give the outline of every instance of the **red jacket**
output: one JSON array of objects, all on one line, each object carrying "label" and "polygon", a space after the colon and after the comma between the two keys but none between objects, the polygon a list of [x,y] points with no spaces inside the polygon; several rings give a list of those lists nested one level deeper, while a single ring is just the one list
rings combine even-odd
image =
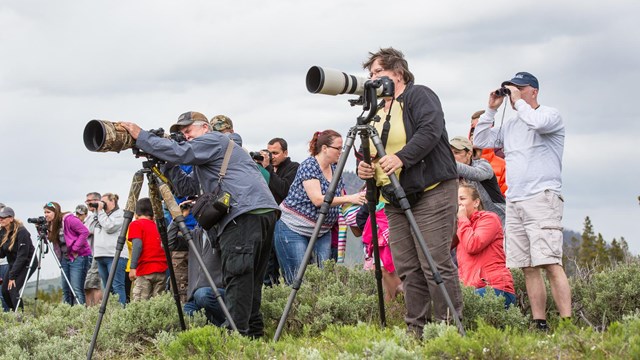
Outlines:
[{"label": "red jacket", "polygon": [[510,271],[506,266],[503,245],[503,232],[499,217],[495,213],[486,211],[478,211],[473,214],[470,219],[458,219],[457,235],[460,241],[457,247],[457,257],[459,269],[459,276],[464,285],[480,288],[487,286],[510,293],[515,294],[512,275]]},{"label": "red jacket", "polygon": [[483,149],[481,157],[486,160],[490,163],[495,174],[497,179],[498,184],[503,195],[505,195],[507,189],[506,180],[506,164],[504,159],[496,155],[493,149]]}]

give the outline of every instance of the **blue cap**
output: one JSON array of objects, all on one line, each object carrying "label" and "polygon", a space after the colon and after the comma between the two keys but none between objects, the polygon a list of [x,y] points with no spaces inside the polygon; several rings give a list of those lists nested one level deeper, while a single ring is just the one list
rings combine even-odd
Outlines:
[{"label": "blue cap", "polygon": [[524,86],[530,85],[534,88],[539,89],[539,84],[537,78],[533,75],[527,72],[519,72],[510,80],[504,81],[501,86],[509,85]]}]

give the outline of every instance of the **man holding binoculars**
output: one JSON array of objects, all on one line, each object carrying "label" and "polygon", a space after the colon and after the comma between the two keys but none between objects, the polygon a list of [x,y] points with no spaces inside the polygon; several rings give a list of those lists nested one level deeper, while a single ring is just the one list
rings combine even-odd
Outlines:
[{"label": "man holding binoculars", "polygon": [[[547,330],[545,309],[546,303],[546,290],[541,271],[545,270],[551,286],[552,295],[561,318],[571,318],[571,292],[562,264],[562,226],[563,206],[561,173],[565,131],[563,122],[558,110],[538,103],[539,84],[537,78],[528,72],[519,72],[513,78],[502,83],[501,88],[490,93],[487,111],[480,117],[475,130],[474,145],[480,148],[504,148],[507,173],[505,242],[506,266],[523,269],[534,322],[540,330]],[[518,112],[514,117],[499,126],[492,127],[496,112],[508,95],[512,108]]]}]

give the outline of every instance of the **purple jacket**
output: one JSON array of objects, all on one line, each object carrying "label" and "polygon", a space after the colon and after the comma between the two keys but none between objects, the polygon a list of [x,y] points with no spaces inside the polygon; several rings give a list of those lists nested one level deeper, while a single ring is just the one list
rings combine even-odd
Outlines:
[{"label": "purple jacket", "polygon": [[[92,255],[90,245],[87,239],[89,235],[89,231],[83,223],[73,214],[68,214],[63,217],[63,232],[67,250],[68,258],[73,262],[77,256],[88,256]],[[60,248],[55,246],[56,253],[60,258]]]}]

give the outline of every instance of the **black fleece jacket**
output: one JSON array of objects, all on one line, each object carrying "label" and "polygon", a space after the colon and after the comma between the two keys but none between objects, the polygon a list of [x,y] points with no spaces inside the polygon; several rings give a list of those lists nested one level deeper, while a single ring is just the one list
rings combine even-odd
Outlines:
[{"label": "black fleece jacket", "polygon": [[[35,249],[31,240],[30,234],[24,226],[20,226],[17,230],[17,236],[13,248],[9,251],[10,240],[12,235],[12,232],[8,234],[8,241],[0,247],[0,258],[6,257],[9,264],[9,269],[7,275],[7,279],[11,280],[15,280],[22,271],[27,271],[29,263]],[[2,231],[4,237],[4,230],[3,232]]]},{"label": "black fleece jacket", "polygon": [[272,165],[268,165],[266,169],[270,174],[269,187],[277,204],[280,204],[287,196],[290,187],[295,178],[299,164],[298,162],[293,162],[287,157],[279,166],[276,173]]},{"label": "black fleece jacket", "polygon": [[403,93],[396,99],[403,108],[403,121],[406,134],[407,144],[396,154],[404,164],[399,179],[401,185],[407,194],[418,192],[436,183],[447,180],[458,178],[456,164],[449,143],[448,135],[445,126],[444,114],[438,96],[429,88],[422,85],[414,85],[411,81],[406,87]]}]

